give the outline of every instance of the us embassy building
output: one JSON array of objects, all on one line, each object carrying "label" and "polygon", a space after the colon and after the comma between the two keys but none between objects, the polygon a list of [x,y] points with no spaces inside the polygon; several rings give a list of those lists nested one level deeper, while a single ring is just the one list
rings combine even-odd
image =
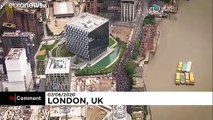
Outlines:
[{"label": "us embassy building", "polygon": [[109,20],[89,13],[81,13],[81,14],[75,17],[74,17],[66,24],[65,29],[66,44],[69,51],[75,54],[79,57],[87,60],[91,60],[95,58],[106,50],[109,44]]}]

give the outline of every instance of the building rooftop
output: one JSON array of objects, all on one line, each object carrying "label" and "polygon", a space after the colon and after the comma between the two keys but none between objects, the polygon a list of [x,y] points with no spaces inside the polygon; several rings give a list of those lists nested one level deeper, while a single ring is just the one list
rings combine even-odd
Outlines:
[{"label": "building rooftop", "polygon": [[34,34],[30,32],[22,32],[19,31],[15,32],[4,32],[2,35],[2,37],[31,37],[31,40],[34,36]]},{"label": "building rooftop", "polygon": [[25,120],[30,119],[30,118],[32,114],[32,109],[24,107],[25,106],[12,106],[8,107],[0,107],[0,120]]},{"label": "building rooftop", "polygon": [[4,22],[2,26],[10,28],[16,29],[16,25],[11,23],[5,22]]},{"label": "building rooftop", "polygon": [[105,76],[101,77],[81,77],[76,79],[77,91],[92,91],[90,92],[97,91],[114,91],[117,89],[115,88],[116,84],[115,79],[111,77]]},{"label": "building rooftop", "polygon": [[73,2],[53,2],[53,7],[54,15],[62,15],[67,14],[65,15],[70,14],[74,14],[74,6]]},{"label": "building rooftop", "polygon": [[95,15],[88,13],[81,13],[81,14],[75,17],[71,18],[71,20],[66,24],[69,25],[70,25],[83,30],[90,32],[97,28],[101,25],[109,21],[108,19]]},{"label": "building rooftop", "polygon": [[82,108],[80,107],[52,107],[52,109],[50,111],[50,117],[61,117],[66,115],[66,110],[69,117],[70,116],[74,117],[75,115],[75,117],[78,116],[80,117],[82,114],[81,115],[82,111]]},{"label": "building rooftop", "polygon": [[13,9],[16,11],[21,12],[22,12],[30,14],[35,14],[36,13],[36,9],[30,9],[17,7]]},{"label": "building rooftop", "polygon": [[19,59],[20,56],[23,51],[24,48],[11,48],[7,56],[6,55],[6,60],[15,60]]},{"label": "building rooftop", "polygon": [[54,58],[50,58],[47,65],[46,69],[45,74],[49,74],[62,73],[69,73],[70,71],[70,58],[68,57],[52,57]]}]

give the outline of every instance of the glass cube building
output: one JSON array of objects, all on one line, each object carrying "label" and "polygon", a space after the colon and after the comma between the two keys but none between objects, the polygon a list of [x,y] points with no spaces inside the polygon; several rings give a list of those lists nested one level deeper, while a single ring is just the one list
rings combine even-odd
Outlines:
[{"label": "glass cube building", "polygon": [[106,50],[109,44],[109,20],[89,13],[83,13],[79,15],[75,17],[74,17],[66,24],[65,29],[66,45],[68,50],[73,53],[77,55],[77,56],[87,60],[91,60],[93,59],[102,53]]}]

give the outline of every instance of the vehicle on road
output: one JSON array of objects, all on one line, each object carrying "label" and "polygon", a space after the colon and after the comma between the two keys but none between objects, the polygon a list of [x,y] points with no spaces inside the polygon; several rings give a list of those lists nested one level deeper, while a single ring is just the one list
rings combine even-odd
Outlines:
[{"label": "vehicle on road", "polygon": [[190,72],[190,84],[193,85],[194,85],[194,76],[192,72]]},{"label": "vehicle on road", "polygon": [[182,73],[177,72],[176,75],[175,84],[178,85],[180,84],[180,74]]},{"label": "vehicle on road", "polygon": [[180,76],[180,82],[181,84],[185,84],[185,77],[184,73],[181,73]]},{"label": "vehicle on road", "polygon": [[186,72],[190,72],[191,70],[192,62],[190,61],[187,62]]},{"label": "vehicle on road", "polygon": [[185,82],[188,86],[190,84],[189,73],[187,71],[185,74]]}]

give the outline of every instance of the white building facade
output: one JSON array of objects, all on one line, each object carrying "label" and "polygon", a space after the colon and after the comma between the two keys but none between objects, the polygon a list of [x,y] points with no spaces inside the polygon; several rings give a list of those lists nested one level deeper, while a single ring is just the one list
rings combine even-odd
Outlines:
[{"label": "white building facade", "polygon": [[3,91],[27,91],[30,89],[32,82],[32,71],[29,63],[27,62],[26,51],[24,48],[11,48],[8,54],[5,59],[6,68],[7,70],[7,74],[8,80],[7,80],[2,83],[3,89]]},{"label": "white building facade", "polygon": [[138,12],[139,0],[121,0],[121,21],[126,22],[133,22],[135,20],[137,12]]},{"label": "white building facade", "polygon": [[46,78],[46,88],[45,86],[46,91],[70,91],[71,87],[70,85],[71,83],[71,73],[70,62],[70,58],[68,57],[53,57],[49,59],[45,72]]}]

